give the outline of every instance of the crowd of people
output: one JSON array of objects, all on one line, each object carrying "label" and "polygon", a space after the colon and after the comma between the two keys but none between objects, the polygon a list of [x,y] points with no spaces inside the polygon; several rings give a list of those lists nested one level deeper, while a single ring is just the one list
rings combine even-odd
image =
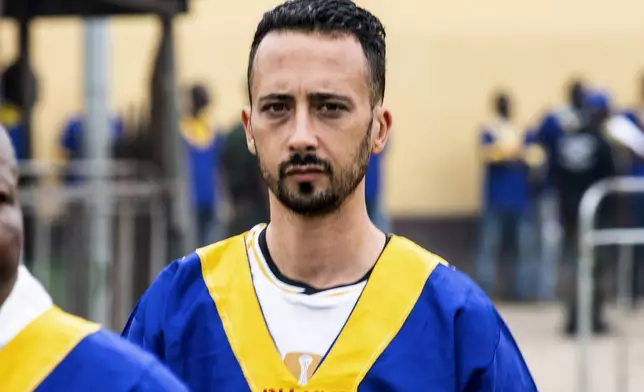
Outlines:
[{"label": "crowd of people", "polygon": [[[644,174],[644,155],[641,148],[644,137],[644,79],[641,86],[642,104],[625,110],[615,107],[608,93],[575,80],[569,84],[568,104],[548,111],[534,127],[525,132],[514,124],[512,97],[506,92],[500,92],[492,98],[495,119],[484,127],[480,137],[481,155],[484,165],[483,206],[481,233],[476,263],[476,277],[483,288],[491,295],[498,294],[497,266],[503,241],[507,235],[515,251],[515,270],[513,298],[524,300],[553,300],[556,296],[559,281],[567,306],[567,318],[564,328],[566,333],[573,334],[577,331],[575,289],[579,231],[579,205],[584,194],[591,186],[600,180],[618,175],[628,175],[640,177]],[[600,207],[597,224],[607,226],[638,226],[642,221],[641,195],[634,195],[614,200],[610,198]],[[595,284],[593,326],[595,332],[602,333],[609,329],[602,312],[605,295],[601,284]],[[636,250],[633,297],[637,299],[642,296],[641,267],[643,253]],[[595,277],[604,277],[607,263],[601,261],[612,256],[604,250],[598,252],[600,262],[595,271]]]}]

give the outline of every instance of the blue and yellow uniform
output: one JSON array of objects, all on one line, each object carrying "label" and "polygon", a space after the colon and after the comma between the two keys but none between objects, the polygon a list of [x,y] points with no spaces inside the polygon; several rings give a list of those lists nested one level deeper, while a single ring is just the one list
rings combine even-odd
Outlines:
[{"label": "blue and yellow uniform", "polygon": [[101,392],[166,391],[187,392],[187,388],[151,355],[123,340],[115,334],[102,329],[98,325],[70,315],[54,306],[33,321],[5,346],[0,351],[0,389],[4,392],[24,392],[28,391],[45,392],[61,391],[70,392]]},{"label": "blue and yellow uniform", "polygon": [[71,392],[132,392],[136,391],[187,392],[186,387],[164,366],[152,355],[122,339],[117,335],[103,329],[98,325],[66,313],[54,305],[51,298],[42,286],[24,266],[20,266],[15,283],[8,297],[0,306],[0,392],[25,392],[29,391],[46,392],[60,391]]},{"label": "blue and yellow uniform", "polygon": [[196,392],[207,391],[316,391],[323,392],[356,391],[364,392],[477,391],[531,392],[537,391],[528,369],[507,327],[485,294],[465,275],[449,266],[441,259],[402,237],[392,236],[371,273],[361,295],[343,328],[306,385],[301,386],[282,360],[267,326],[252,280],[245,238],[246,233],[198,250],[194,253],[172,263],[164,270],[138,303],[122,335],[154,353]]},{"label": "blue and yellow uniform", "polygon": [[200,246],[212,242],[212,236],[218,235],[214,230],[216,225],[217,217],[216,204],[217,206],[218,186],[217,175],[219,163],[219,157],[223,141],[222,135],[209,126],[203,118],[197,117],[188,117],[183,121],[181,132],[186,148],[186,164],[190,199],[197,226],[197,235]]}]

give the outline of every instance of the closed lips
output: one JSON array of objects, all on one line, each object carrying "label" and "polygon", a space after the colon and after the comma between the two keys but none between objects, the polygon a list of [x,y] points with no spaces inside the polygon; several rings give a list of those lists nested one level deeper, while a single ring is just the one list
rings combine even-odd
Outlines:
[{"label": "closed lips", "polygon": [[310,165],[306,165],[304,166],[300,166],[288,168],[285,172],[286,175],[304,174],[313,173],[321,173],[325,171],[321,168],[322,167]]}]

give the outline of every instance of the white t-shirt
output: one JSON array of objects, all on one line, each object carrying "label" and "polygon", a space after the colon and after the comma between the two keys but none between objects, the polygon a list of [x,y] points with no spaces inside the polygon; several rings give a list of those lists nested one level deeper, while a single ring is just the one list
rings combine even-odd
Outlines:
[{"label": "white t-shirt", "polygon": [[19,267],[17,280],[11,292],[5,302],[0,307],[0,349],[7,345],[13,339],[26,327],[33,321],[53,306],[53,301],[49,295],[38,280],[32,276],[25,266],[22,265]]},{"label": "white t-shirt", "polygon": [[257,295],[267,326],[284,361],[301,385],[305,385],[343,328],[366,284],[366,278],[354,284],[321,291],[315,291],[295,282],[286,282],[287,278],[281,277],[265,247],[260,246],[261,241],[265,246],[265,237],[260,241],[266,226],[258,225],[252,229],[247,237],[247,249],[253,281]]}]

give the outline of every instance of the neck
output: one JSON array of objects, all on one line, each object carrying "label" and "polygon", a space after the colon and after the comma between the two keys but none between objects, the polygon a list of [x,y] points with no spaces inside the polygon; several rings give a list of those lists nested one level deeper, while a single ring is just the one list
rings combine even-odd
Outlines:
[{"label": "neck", "polygon": [[371,223],[366,211],[363,184],[343,204],[338,211],[326,216],[313,218],[296,215],[285,207],[271,194],[270,199],[271,220],[266,233],[267,243],[274,261],[280,272],[289,278],[303,282],[317,289],[322,289],[355,282],[364,276],[374,265],[383,249],[386,239],[385,234],[381,232]]}]

